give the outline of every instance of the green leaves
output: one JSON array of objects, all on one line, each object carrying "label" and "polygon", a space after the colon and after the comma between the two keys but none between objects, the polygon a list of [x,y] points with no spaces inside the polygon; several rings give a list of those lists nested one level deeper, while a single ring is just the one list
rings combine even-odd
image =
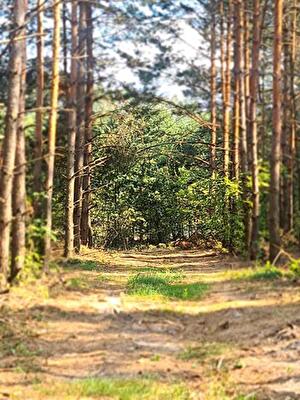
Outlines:
[{"label": "green leaves", "polygon": [[[243,217],[240,205],[240,188],[238,183],[223,177],[221,173],[212,178],[209,166],[210,148],[207,144],[210,139],[210,132],[185,115],[178,115],[165,105],[143,104],[132,106],[128,103],[121,109],[100,122],[94,128],[96,158],[107,156],[109,161],[103,167],[94,170],[93,185],[93,201],[95,205],[92,212],[95,240],[97,244],[109,247],[123,247],[132,246],[138,243],[166,243],[177,238],[197,232],[204,241],[220,241],[226,245],[233,237],[243,244]],[[228,208],[231,198],[238,204],[234,213]],[[218,160],[223,159],[221,150],[218,155]],[[233,229],[229,229],[232,222]]]}]

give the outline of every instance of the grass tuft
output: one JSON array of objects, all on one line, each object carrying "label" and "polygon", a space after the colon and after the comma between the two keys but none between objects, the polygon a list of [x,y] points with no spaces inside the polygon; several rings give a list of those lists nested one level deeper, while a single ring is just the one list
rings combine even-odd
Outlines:
[{"label": "grass tuft", "polygon": [[187,361],[190,360],[196,360],[203,361],[211,358],[220,356],[227,352],[229,350],[228,345],[227,345],[223,343],[203,343],[202,345],[198,346],[191,346],[182,351],[178,356],[179,359]]},{"label": "grass tuft", "polygon": [[244,270],[235,271],[233,272],[229,272],[228,277],[231,279],[239,280],[258,281],[265,281],[276,280],[285,277],[289,276],[282,270],[274,266],[267,264],[264,266],[253,268],[248,268]]},{"label": "grass tuft", "polygon": [[102,398],[103,395],[113,399],[124,400],[188,400],[192,399],[190,391],[182,384],[169,384],[147,379],[101,379],[95,378],[93,379],[86,379],[66,384],[51,385],[52,388],[38,387],[39,391],[43,393],[44,396],[54,396],[58,394],[64,399],[83,398],[83,397]]},{"label": "grass tuft", "polygon": [[201,298],[207,291],[209,287],[208,284],[200,282],[185,284],[177,283],[181,279],[181,275],[169,272],[170,273],[136,274],[129,279],[127,285],[127,293],[131,295],[146,297],[161,296],[169,299],[194,300]]},{"label": "grass tuft", "polygon": [[72,259],[69,259],[66,265],[65,266],[66,269],[78,270],[89,271],[99,271],[99,270],[101,266],[98,262],[90,260],[83,260],[76,258]]}]

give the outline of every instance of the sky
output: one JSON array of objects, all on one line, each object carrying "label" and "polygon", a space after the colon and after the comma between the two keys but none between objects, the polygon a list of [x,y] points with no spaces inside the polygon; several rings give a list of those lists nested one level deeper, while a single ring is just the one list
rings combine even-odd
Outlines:
[{"label": "sky", "polygon": [[[94,14],[96,18],[94,24],[94,49],[95,58],[98,69],[98,76],[101,81],[105,80],[110,87],[119,87],[122,85],[133,85],[136,89],[141,89],[141,83],[137,74],[127,65],[125,60],[120,55],[120,53],[126,54],[135,59],[137,63],[141,62],[149,68],[158,60],[159,55],[159,51],[156,45],[150,42],[142,43],[130,40],[118,32],[119,27],[112,24],[108,21],[103,19],[103,15],[95,8]],[[169,33],[160,29],[154,33],[154,37],[159,41],[167,45],[172,44],[172,55],[177,59],[176,63],[171,62],[170,65],[155,82],[157,89],[157,94],[163,96],[174,99],[185,100],[184,87],[174,82],[178,72],[186,69],[188,65],[192,63],[199,67],[208,65],[207,51],[203,51],[204,41],[196,29],[192,28],[192,16],[183,15],[170,21],[171,26],[177,26],[179,33],[177,38],[171,37]],[[153,18],[153,10],[142,0],[137,0],[133,2],[146,16]],[[51,17],[45,16],[46,42],[50,44],[53,24]],[[29,46],[28,61],[36,59],[36,51],[34,43]],[[1,12],[0,6],[0,25],[4,25],[7,21]],[[120,39],[115,42],[109,40],[109,35],[118,35]],[[0,33],[0,41],[7,38],[7,31]],[[163,9],[159,8],[163,1],[156,1],[158,11],[163,13]],[[47,57],[51,58],[51,47],[48,46],[46,52]],[[186,0],[185,5],[190,6],[196,3],[192,0]],[[122,6],[127,1],[123,2],[115,0],[115,4]],[[34,6],[35,2],[29,1],[30,8]],[[6,45],[0,44],[0,53]],[[104,4],[109,4],[109,1],[98,1]],[[101,46],[97,45],[105,42],[105,49]],[[46,4],[51,4],[51,0],[46,0]],[[103,55],[104,53],[105,63],[103,61]],[[0,0],[0,4],[5,0]],[[179,2],[174,0],[174,4]],[[66,6],[70,8],[70,3]]]}]

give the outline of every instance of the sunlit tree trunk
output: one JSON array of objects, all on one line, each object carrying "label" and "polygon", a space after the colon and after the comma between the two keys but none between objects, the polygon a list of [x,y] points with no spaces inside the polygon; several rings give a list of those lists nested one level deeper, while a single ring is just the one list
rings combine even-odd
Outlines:
[{"label": "sunlit tree trunk", "polygon": [[44,85],[45,87],[44,78],[44,30],[43,26],[44,10],[43,12],[44,4],[44,0],[37,0],[37,37],[36,41],[37,57],[37,71],[36,94],[36,109],[37,107],[35,126],[35,143],[34,154],[35,158],[33,176],[33,189],[35,193],[35,197],[33,204],[35,217],[41,217],[41,200],[40,196],[43,189],[42,188],[43,181],[42,176],[43,139],[43,117],[44,113],[42,109],[44,105]]},{"label": "sunlit tree trunk", "polygon": [[49,263],[51,255],[51,242],[52,220],[52,201],[53,193],[54,173],[55,159],[56,139],[58,110],[59,80],[60,80],[59,73],[60,34],[61,28],[61,2],[57,1],[54,1],[53,8],[54,28],[53,32],[52,53],[52,71],[51,94],[51,107],[49,123],[48,142],[47,168],[46,187],[46,224],[45,245],[44,266],[44,270],[47,271],[49,267]]},{"label": "sunlit tree trunk", "polygon": [[233,97],[234,95],[233,110],[233,142],[232,165],[232,177],[238,181],[239,179],[240,160],[239,158],[240,124],[240,77],[241,55],[241,44],[240,39],[241,35],[239,19],[240,3],[239,1],[235,1],[234,6],[234,73],[233,86],[234,90]]},{"label": "sunlit tree trunk", "polygon": [[94,66],[93,59],[93,36],[92,13],[91,4],[87,4],[87,34],[86,38],[87,60],[87,82],[86,87],[85,116],[86,120],[85,133],[84,162],[83,191],[82,216],[81,219],[81,241],[83,245],[92,246],[92,230],[90,218],[90,208],[91,186],[91,175],[90,164],[92,156],[92,130],[91,119],[93,112],[93,70]]},{"label": "sunlit tree trunk", "polygon": [[227,35],[226,39],[225,72],[225,90],[224,107],[223,136],[224,158],[224,175],[228,177],[229,175],[230,149],[230,120],[231,98],[231,73],[232,51],[232,13],[232,0],[228,0],[227,23]]},{"label": "sunlit tree trunk", "polygon": [[75,181],[75,191],[74,200],[75,204],[74,215],[74,243],[76,252],[80,252],[81,242],[81,224],[82,206],[83,184],[84,151],[85,143],[85,105],[86,83],[86,32],[87,28],[86,17],[86,3],[81,1],[79,3],[79,32],[78,55],[78,73],[77,80],[78,78],[77,93],[77,124],[76,147],[76,151],[75,172],[76,176]]},{"label": "sunlit tree trunk", "polygon": [[296,147],[295,142],[296,134],[295,93],[294,94],[295,78],[296,46],[297,3],[295,0],[291,4],[287,4],[285,10],[284,26],[283,31],[284,38],[283,43],[283,63],[284,67],[283,88],[283,120],[282,145],[283,177],[282,175],[281,210],[281,227],[285,233],[290,232],[293,228],[294,200],[294,173],[295,151]]},{"label": "sunlit tree trunk", "polygon": [[296,121],[297,116],[295,86],[295,69],[297,49],[297,34],[298,0],[294,0],[292,5],[291,18],[291,40],[290,63],[290,88],[291,110],[291,128],[289,144],[290,148],[290,156],[288,164],[288,181],[287,185],[288,197],[288,228],[289,230],[293,229],[294,225],[294,176],[295,170],[296,148],[297,120]]},{"label": "sunlit tree trunk", "polygon": [[15,0],[13,4],[13,28],[12,32],[9,69],[9,81],[7,109],[5,128],[2,151],[3,155],[2,165],[0,179],[0,276],[0,286],[5,286],[9,272],[10,240],[10,236],[12,220],[12,189],[14,174],[16,147],[20,101],[20,77],[22,72],[23,50],[23,41],[19,39],[22,35],[26,12],[26,4],[25,0]]},{"label": "sunlit tree trunk", "polygon": [[[67,43],[68,45],[67,25],[67,2],[66,0],[62,0],[62,34],[63,62],[63,67],[64,77],[65,81],[67,79],[68,69],[68,57],[67,59],[68,48]],[[68,91],[66,92],[67,96],[68,96]]]},{"label": "sunlit tree trunk", "polygon": [[251,177],[252,189],[251,193],[252,201],[252,223],[251,232],[250,255],[250,259],[256,259],[258,252],[259,228],[259,201],[260,203],[259,194],[259,177],[258,154],[258,143],[257,120],[257,98],[258,94],[259,72],[260,46],[261,35],[260,29],[261,25],[260,10],[260,0],[253,0],[253,28],[252,49],[250,79],[250,104],[249,127],[249,140],[251,156]]},{"label": "sunlit tree trunk", "polygon": [[65,257],[71,257],[74,250],[74,223],[73,219],[74,215],[75,173],[75,152],[77,113],[76,103],[77,97],[77,92],[78,52],[78,4],[77,0],[72,0],[71,23],[71,35],[72,39],[71,60],[70,92],[69,105],[70,110],[69,114],[68,129],[68,145],[67,152],[68,150],[67,173],[67,206],[66,217],[65,240]]},{"label": "sunlit tree trunk", "polygon": [[210,158],[211,170],[212,176],[215,176],[216,168],[216,155],[217,133],[217,117],[216,94],[216,89],[217,85],[216,78],[216,20],[215,16],[216,12],[215,4],[216,3],[212,2],[211,13],[211,19],[210,50],[210,80],[211,102],[210,106],[211,110],[211,139]]},{"label": "sunlit tree trunk", "polygon": [[[249,5],[251,4],[247,0],[244,6],[243,4],[244,9],[244,13],[243,30],[244,34],[243,38],[244,44],[244,81],[245,91],[246,113],[246,118],[247,132],[249,133],[250,109],[250,60],[251,56],[250,47],[250,39],[249,16]],[[251,153],[252,152],[248,151],[248,170],[251,166]],[[247,137],[247,143],[250,143],[249,137]]]},{"label": "sunlit tree trunk", "polygon": [[220,10],[219,8],[220,16],[220,54],[221,74],[220,72],[221,78],[221,82],[222,104],[222,122],[223,144],[224,148],[223,159],[223,171],[225,176],[228,171],[228,164],[227,160],[228,152],[224,145],[225,131],[225,113],[226,91],[226,74],[225,51],[225,37],[224,26],[225,20],[224,22],[225,17],[224,12],[224,5],[223,1],[220,1]]},{"label": "sunlit tree trunk", "polygon": [[239,42],[239,46],[238,47],[240,52],[239,63],[239,89],[240,111],[240,160],[241,172],[244,180],[248,171],[247,152],[247,107],[246,98],[245,75],[245,58],[244,27],[244,8],[243,1],[239,1],[238,16],[239,34],[238,38]]},{"label": "sunlit tree trunk", "polygon": [[287,185],[288,187],[288,167],[290,154],[289,151],[289,139],[291,127],[291,103],[289,86],[290,80],[290,67],[289,63],[290,55],[290,51],[289,16],[290,18],[289,12],[290,10],[287,4],[285,4],[283,14],[284,12],[283,33],[283,76],[282,80],[283,94],[282,117],[282,130],[281,141],[282,163],[281,190],[280,199],[281,199],[280,216],[280,226],[284,233],[289,232],[288,209],[288,203],[289,201]]},{"label": "sunlit tree trunk", "polygon": [[275,0],[275,22],[273,60],[273,131],[272,140],[271,163],[270,201],[270,218],[270,260],[273,261],[280,250],[281,241],[280,232],[280,178],[281,156],[282,115],[282,93],[281,82],[282,78],[281,67],[282,38],[283,6],[283,0]]},{"label": "sunlit tree trunk", "polygon": [[[13,186],[13,212],[12,235],[12,240],[11,244],[12,248],[12,255],[10,276],[10,280],[14,279],[24,266],[26,250],[25,244],[26,222],[26,166],[25,143],[25,132],[24,128],[25,110],[26,78],[26,40],[22,40],[22,45],[22,67],[20,77],[20,90],[19,111],[15,163],[15,168]],[[22,32],[24,38],[26,35],[25,26]],[[25,2],[25,6],[27,9],[27,5]]]}]

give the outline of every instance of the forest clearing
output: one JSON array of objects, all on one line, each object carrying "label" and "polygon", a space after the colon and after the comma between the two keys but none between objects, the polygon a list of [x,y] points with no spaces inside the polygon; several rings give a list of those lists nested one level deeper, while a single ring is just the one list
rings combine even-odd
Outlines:
[{"label": "forest clearing", "polygon": [[[194,251],[162,250],[105,254],[87,250],[85,255],[62,267],[59,279],[40,286],[33,282],[31,287],[15,288],[8,299],[1,299],[1,343],[0,386],[1,398],[24,399],[145,399],[177,400],[200,399],[214,400],[237,399],[300,399],[300,373],[299,358],[300,342],[299,281],[287,276],[276,275],[276,270],[268,274],[261,268],[256,270],[229,256],[217,256],[211,251]],[[178,289],[176,293],[161,290],[150,278],[174,282]],[[132,286],[132,281],[138,277],[144,285]]]},{"label": "forest clearing", "polygon": [[0,400],[89,400],[300,400],[300,56],[299,36],[300,0],[0,0]]}]

